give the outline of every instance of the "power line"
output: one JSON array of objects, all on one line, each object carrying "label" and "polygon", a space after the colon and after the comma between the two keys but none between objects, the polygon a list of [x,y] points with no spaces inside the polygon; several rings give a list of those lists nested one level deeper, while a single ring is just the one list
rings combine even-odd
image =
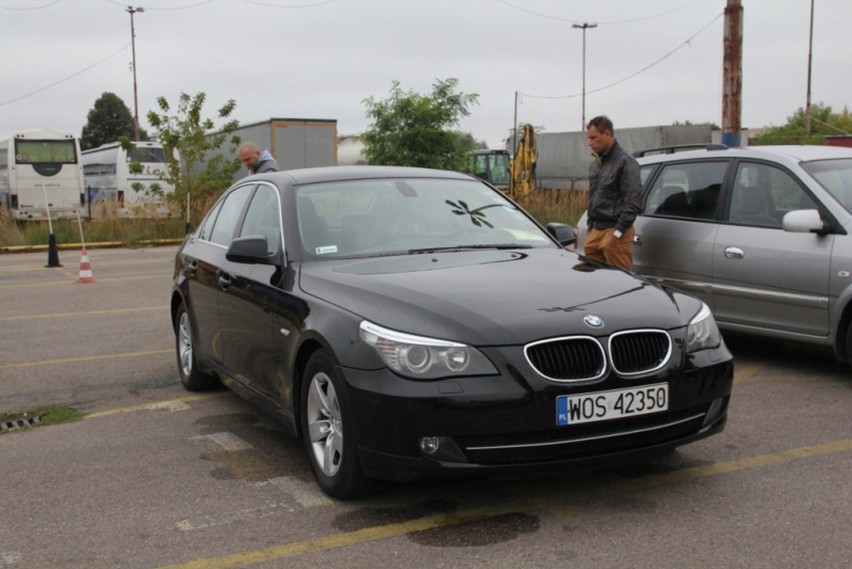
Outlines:
[{"label": "power line", "polygon": [[[676,47],[655,61],[636,72],[615,82],[608,85],[591,90],[585,92],[588,94],[600,92],[615,86],[637,76],[660,63],[682,48],[688,46],[693,39],[703,32],[724,15],[721,13],[698,31]],[[568,99],[582,96],[582,93],[562,96],[538,96],[519,92],[520,95],[532,98],[543,99]]]},{"label": "power line", "polygon": [[78,71],[66,77],[46,86],[36,90],[7,101],[0,102],[0,107],[16,102],[47,90],[75,77],[109,59],[120,53],[130,47],[129,43],[123,46],[119,49],[98,61],[89,65]]},{"label": "power line", "polygon": [[[677,8],[661,13],[630,20],[626,20],[603,22],[595,19],[599,24],[606,25],[627,24],[641,22],[669,15],[705,0],[694,0]],[[568,18],[564,18],[534,11],[512,4],[505,0],[495,0],[506,6],[529,14],[548,19],[571,23],[582,23],[582,20],[577,20]]]},{"label": "power line", "polygon": [[259,0],[244,0],[245,2],[265,7],[274,8],[283,8],[290,9],[309,8],[318,7],[324,5],[339,1],[340,0],[325,0],[308,4],[294,5],[284,5],[274,4],[267,2],[263,2]]},{"label": "power line", "polygon": [[[176,11],[194,8],[210,3],[214,0],[203,0],[193,4],[189,4],[181,6],[177,6],[166,8],[157,8],[145,7],[145,11],[153,12],[160,11]],[[113,0],[105,0],[109,3],[126,8],[127,3],[123,1]]]},{"label": "power line", "polygon": [[0,3],[0,9],[3,9],[13,11],[31,11],[43,9],[47,8],[56,4],[63,0],[54,0],[51,2],[38,6],[33,6],[21,8],[5,6]]}]

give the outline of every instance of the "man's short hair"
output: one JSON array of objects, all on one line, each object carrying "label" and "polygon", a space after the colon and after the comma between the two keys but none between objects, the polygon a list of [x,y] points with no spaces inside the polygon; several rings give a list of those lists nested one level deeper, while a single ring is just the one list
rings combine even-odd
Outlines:
[{"label": "man's short hair", "polygon": [[612,121],[608,117],[604,115],[600,115],[595,117],[590,120],[586,128],[594,127],[597,131],[602,133],[608,131],[614,134],[614,130]]}]

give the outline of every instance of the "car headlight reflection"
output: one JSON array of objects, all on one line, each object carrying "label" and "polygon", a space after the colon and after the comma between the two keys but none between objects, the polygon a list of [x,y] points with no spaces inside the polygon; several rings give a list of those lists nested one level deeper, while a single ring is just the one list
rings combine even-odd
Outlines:
[{"label": "car headlight reflection", "polygon": [[689,323],[687,331],[687,342],[686,351],[689,353],[707,349],[715,348],[721,345],[722,341],[722,337],[710,310],[706,304],[702,303],[702,307]]},{"label": "car headlight reflection", "polygon": [[388,329],[363,320],[360,325],[360,336],[367,343],[374,347],[390,369],[402,375],[417,379],[430,379],[466,375],[484,375],[496,373],[496,369],[484,355],[473,347],[460,343],[412,335]]}]

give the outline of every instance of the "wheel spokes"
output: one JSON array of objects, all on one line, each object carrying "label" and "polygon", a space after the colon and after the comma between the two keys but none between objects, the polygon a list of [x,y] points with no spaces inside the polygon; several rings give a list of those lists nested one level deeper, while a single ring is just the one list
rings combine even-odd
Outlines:
[{"label": "wheel spokes", "polygon": [[312,380],[307,404],[309,438],[317,464],[325,475],[333,476],[339,468],[343,450],[342,427],[339,403],[335,389],[327,375],[318,373]]}]

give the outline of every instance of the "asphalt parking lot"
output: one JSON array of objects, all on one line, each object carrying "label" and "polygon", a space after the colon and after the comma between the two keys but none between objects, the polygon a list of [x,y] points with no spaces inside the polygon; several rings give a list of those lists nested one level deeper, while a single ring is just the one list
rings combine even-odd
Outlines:
[{"label": "asphalt parking lot", "polygon": [[729,426],[723,433],[646,463],[592,472],[568,472],[560,476],[436,481],[386,486],[374,495],[351,502],[330,501],[314,486],[302,448],[272,421],[226,390],[191,395],[179,385],[167,307],[175,246],[135,249],[88,249],[94,282],[79,283],[80,251],[60,251],[61,267],[46,268],[48,253],[0,254],[0,413],[22,412],[64,403],[88,414],[78,422],[0,433],[0,513],[0,568],[268,568],[309,566],[439,568],[581,568],[641,567],[846,568],[852,553],[852,373],[824,351],[738,337],[727,338],[737,361]]}]

